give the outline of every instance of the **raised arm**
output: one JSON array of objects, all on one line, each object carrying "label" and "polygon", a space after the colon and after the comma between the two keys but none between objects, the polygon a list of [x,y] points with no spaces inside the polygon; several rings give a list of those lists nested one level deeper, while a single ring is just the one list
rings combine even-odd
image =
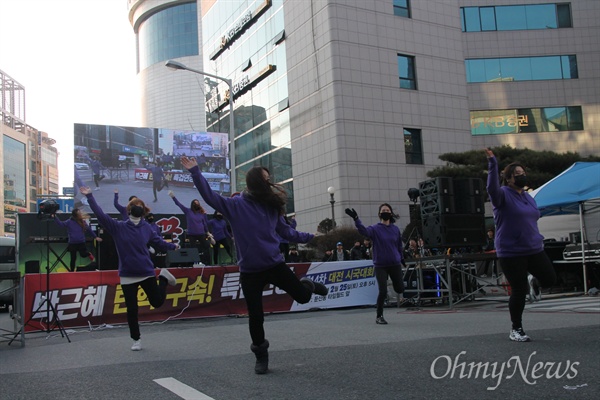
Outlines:
[{"label": "raised arm", "polygon": [[181,159],[182,165],[191,173],[194,184],[205,202],[213,208],[221,212],[226,208],[227,199],[212,190],[209,184],[201,173],[196,160],[192,158],[182,157]]},{"label": "raised arm", "polygon": [[87,197],[89,205],[101,225],[110,232],[114,230],[117,226],[117,222],[112,218],[103,212],[101,208],[97,203],[94,197],[90,188],[86,186],[82,186],[84,187],[80,187],[80,192]]},{"label": "raised arm", "polygon": [[500,207],[504,202],[504,193],[500,187],[498,165],[497,160],[494,154],[490,149],[487,148],[484,150],[488,161],[488,172],[487,183],[486,188],[491,202],[494,207]]}]

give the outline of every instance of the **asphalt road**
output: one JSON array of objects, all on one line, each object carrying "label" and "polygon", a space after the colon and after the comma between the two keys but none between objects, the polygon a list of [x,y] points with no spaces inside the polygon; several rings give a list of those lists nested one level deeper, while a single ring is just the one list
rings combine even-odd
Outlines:
[{"label": "asphalt road", "polygon": [[[440,306],[385,308],[388,325],[376,325],[374,307],[270,315],[266,317],[265,328],[270,344],[270,372],[265,375],[253,374],[254,357],[251,352],[246,318],[214,318],[146,324],[141,327],[143,351],[130,351],[131,342],[126,326],[100,327],[68,331],[71,344],[57,332],[27,334],[25,346],[0,340],[0,395],[2,399],[216,399],[504,399],[600,399],[600,297],[569,297],[555,296],[527,306],[524,316],[524,328],[534,341],[527,343],[517,343],[507,340],[510,326],[505,297],[462,303],[452,310]],[[0,326],[9,325],[8,313],[0,313]]]}]

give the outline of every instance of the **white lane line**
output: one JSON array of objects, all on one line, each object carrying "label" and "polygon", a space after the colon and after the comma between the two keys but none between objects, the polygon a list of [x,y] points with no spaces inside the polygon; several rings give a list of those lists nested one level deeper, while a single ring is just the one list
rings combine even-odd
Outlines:
[{"label": "white lane line", "polygon": [[213,398],[206,395],[187,385],[182,383],[175,379],[171,377],[167,378],[154,379],[154,383],[155,382],[170,391],[177,395],[183,399],[188,400],[214,400]]}]

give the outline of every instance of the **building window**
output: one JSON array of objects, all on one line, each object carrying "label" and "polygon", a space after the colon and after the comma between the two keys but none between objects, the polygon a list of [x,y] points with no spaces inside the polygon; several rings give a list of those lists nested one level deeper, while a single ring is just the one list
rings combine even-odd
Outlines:
[{"label": "building window", "polygon": [[577,59],[575,55],[566,55],[564,56],[522,57],[508,58],[480,59],[465,60],[467,83],[511,81],[549,80],[562,79],[578,79]]},{"label": "building window", "polygon": [[404,134],[405,155],[406,159],[406,164],[423,164],[423,156],[421,134],[421,129],[416,129],[404,128],[403,132]]},{"label": "building window", "polygon": [[409,89],[416,90],[415,60],[413,56],[398,54],[398,70],[400,83],[400,87],[405,89]]},{"label": "building window", "polygon": [[583,121],[582,110],[580,106],[570,106],[568,107],[530,108],[501,110],[471,111],[470,115],[472,135],[504,134],[527,133],[571,131],[584,130]]},{"label": "building window", "polygon": [[462,32],[498,31],[517,30],[535,30],[544,29],[567,28],[572,27],[572,22],[570,4],[566,3],[556,4],[545,4],[522,5],[506,6],[465,7],[461,8]]},{"label": "building window", "polygon": [[393,0],[393,3],[394,15],[403,17],[407,18],[411,18],[410,9],[410,0]]}]

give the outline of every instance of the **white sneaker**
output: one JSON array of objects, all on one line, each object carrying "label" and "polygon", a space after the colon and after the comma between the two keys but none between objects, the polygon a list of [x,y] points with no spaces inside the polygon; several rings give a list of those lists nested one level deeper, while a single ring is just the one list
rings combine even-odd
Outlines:
[{"label": "white sneaker", "polygon": [[93,190],[96,191],[101,190],[99,189],[101,188],[97,187]]},{"label": "white sneaker", "polygon": [[509,338],[510,340],[518,342],[527,342],[531,341],[530,337],[524,332],[522,328],[518,328],[520,329],[512,329],[510,333]]},{"label": "white sneaker", "polygon": [[540,301],[541,299],[541,292],[538,280],[534,276],[530,274],[529,276],[528,274],[528,280],[530,293],[530,298],[532,302],[535,301]]},{"label": "white sneaker", "polygon": [[132,351],[138,351],[142,350],[141,339],[135,340],[131,348]]},{"label": "white sneaker", "polygon": [[166,268],[162,268],[159,275],[163,277],[168,281],[169,285],[174,286],[177,284],[176,279]]}]

